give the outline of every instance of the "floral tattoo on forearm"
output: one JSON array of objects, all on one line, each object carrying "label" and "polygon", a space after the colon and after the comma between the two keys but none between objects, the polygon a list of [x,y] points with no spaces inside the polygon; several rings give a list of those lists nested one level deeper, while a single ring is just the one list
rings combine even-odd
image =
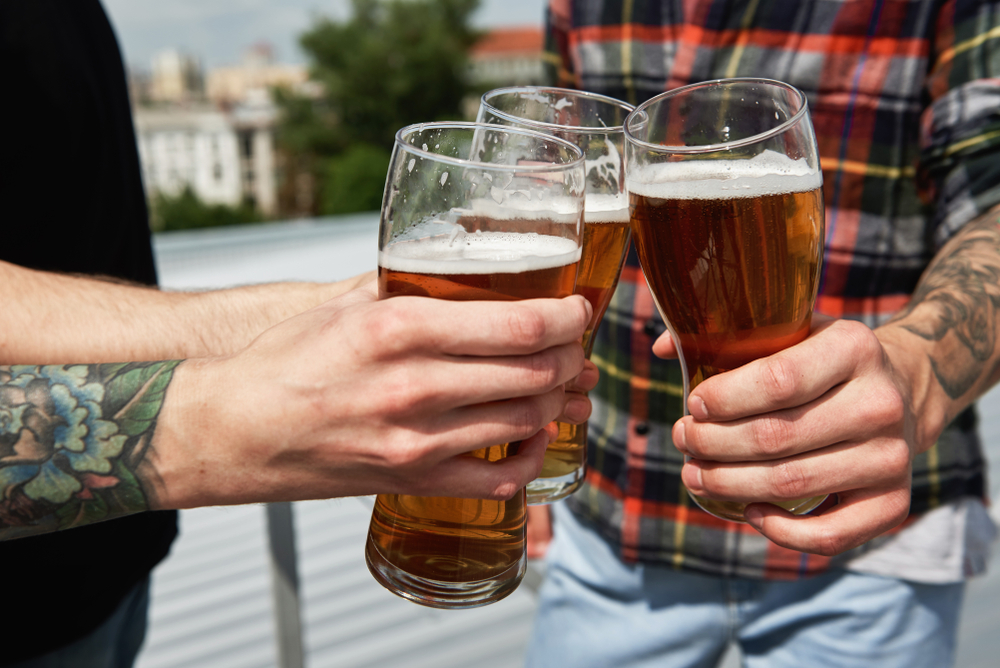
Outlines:
[{"label": "floral tattoo on forearm", "polygon": [[146,363],[82,365],[0,366],[0,540],[74,527],[150,509],[153,501],[152,483],[155,473],[147,459],[158,415],[178,361]]},{"label": "floral tattoo on forearm", "polygon": [[975,387],[995,381],[998,369],[995,363],[991,369],[986,365],[996,352],[1000,307],[1000,223],[996,212],[965,227],[925,272],[909,304],[891,320],[922,339],[940,344],[929,356],[929,362],[937,380],[950,398],[958,399]]}]

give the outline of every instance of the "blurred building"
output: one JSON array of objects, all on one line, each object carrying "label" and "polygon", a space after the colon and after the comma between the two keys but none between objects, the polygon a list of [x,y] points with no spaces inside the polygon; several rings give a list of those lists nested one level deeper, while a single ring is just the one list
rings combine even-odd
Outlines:
[{"label": "blurred building", "polygon": [[276,204],[275,162],[272,136],[276,113],[274,106],[267,97],[240,104],[225,112],[210,106],[137,108],[134,113],[138,145],[145,186],[149,196],[161,195],[176,196],[188,186],[204,203],[236,206],[248,202],[265,215],[273,215]]},{"label": "blurred building", "polygon": [[157,103],[183,103],[201,99],[204,95],[204,79],[200,62],[192,56],[170,49],[156,54],[153,59],[148,94],[150,101]]},{"label": "blurred building", "polygon": [[543,42],[543,33],[541,27],[525,27],[499,28],[486,33],[484,37],[471,48],[469,55],[469,72],[470,82],[477,85],[495,86],[508,85],[537,85],[545,82],[542,64]]},{"label": "blurred building", "polygon": [[228,106],[246,100],[250,96],[259,96],[261,92],[266,92],[275,87],[283,87],[298,89],[307,84],[308,72],[306,66],[274,63],[272,46],[261,42],[248,50],[240,65],[214,68],[208,71],[206,82],[206,95],[209,100],[219,105]]}]

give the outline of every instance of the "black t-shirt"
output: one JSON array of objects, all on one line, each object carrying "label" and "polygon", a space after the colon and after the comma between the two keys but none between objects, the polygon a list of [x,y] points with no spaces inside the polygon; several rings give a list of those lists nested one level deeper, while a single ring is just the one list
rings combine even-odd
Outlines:
[{"label": "black t-shirt", "polygon": [[[143,188],[122,61],[114,33],[98,0],[0,0],[0,70],[5,91],[0,107],[0,259],[36,269],[113,276],[149,284],[156,281]],[[0,617],[0,665],[40,655],[76,640],[103,623],[128,591],[166,556],[176,533],[176,512],[150,512],[61,532],[0,543],[0,573],[3,602]]]}]

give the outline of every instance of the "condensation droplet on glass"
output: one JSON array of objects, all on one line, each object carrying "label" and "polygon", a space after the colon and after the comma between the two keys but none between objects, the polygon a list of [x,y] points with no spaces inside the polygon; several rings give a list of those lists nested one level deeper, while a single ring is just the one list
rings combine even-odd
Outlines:
[{"label": "condensation droplet on glass", "polygon": [[448,179],[449,174],[448,172],[444,172],[441,176],[440,181],[440,186],[444,186]]},{"label": "condensation droplet on glass", "polygon": [[778,112],[776,110],[774,114],[776,120],[780,120],[780,117]]},{"label": "condensation droplet on glass", "polygon": [[425,142],[423,145],[422,143],[422,150],[426,151],[428,150],[428,146]]},{"label": "condensation droplet on glass", "polygon": [[408,161],[407,170],[409,172],[411,172],[415,165],[415,160],[416,159],[412,158]]}]

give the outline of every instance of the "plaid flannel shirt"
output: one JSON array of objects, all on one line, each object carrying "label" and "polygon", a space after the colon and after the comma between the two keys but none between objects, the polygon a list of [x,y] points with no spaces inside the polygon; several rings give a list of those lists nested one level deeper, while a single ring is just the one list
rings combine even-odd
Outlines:
[{"label": "plaid flannel shirt", "polygon": [[[664,90],[699,81],[736,76],[769,77],[787,82],[806,92],[818,138],[824,179],[827,237],[818,311],[878,326],[905,304],[932,256],[961,226],[1000,202],[1000,9],[999,2],[947,0],[550,0],[546,41],[547,60],[555,84],[608,94],[637,104]],[[661,563],[698,572],[756,578],[794,578],[814,574],[846,561],[874,543],[831,560],[778,547],[747,526],[721,521],[694,507],[680,481],[682,457],[671,444],[670,427],[682,414],[682,384],[679,366],[651,355],[651,343],[664,331],[633,251],[598,335],[593,357],[603,375],[592,395],[595,407],[590,426],[586,485],[568,500],[573,511],[619,548],[623,560]],[[985,496],[984,464],[971,409],[952,424],[933,448],[916,459],[910,517],[961,496]]]}]

